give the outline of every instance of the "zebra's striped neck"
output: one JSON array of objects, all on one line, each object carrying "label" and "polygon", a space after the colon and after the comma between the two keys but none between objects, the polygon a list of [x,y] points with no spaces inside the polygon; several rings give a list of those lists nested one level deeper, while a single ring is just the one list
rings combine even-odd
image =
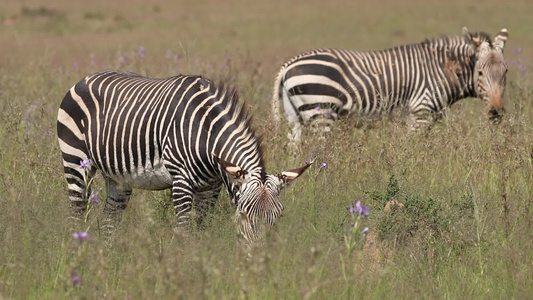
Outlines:
[{"label": "zebra's striped neck", "polygon": [[238,93],[236,89],[226,91],[223,87],[218,89],[215,93],[221,93],[219,98],[222,103],[213,109],[213,114],[220,116],[213,119],[217,122],[209,128],[211,137],[215,138],[213,153],[223,159],[231,162],[247,170],[264,170],[263,151],[261,145],[261,139],[256,136],[255,132],[252,128],[252,119],[243,103],[239,102],[238,97]]},{"label": "zebra's striped neck", "polygon": [[465,43],[455,43],[456,39],[450,38],[444,39],[448,43],[435,42],[425,45],[433,54],[433,58],[445,76],[446,80],[450,87],[450,89],[447,93],[449,97],[449,106],[458,100],[468,97],[477,97],[475,88],[474,75],[474,69],[476,62],[476,56],[474,51]]},{"label": "zebra's striped neck", "polygon": [[209,132],[207,139],[212,142],[213,146],[211,156],[213,166],[216,168],[222,177],[229,194],[233,198],[236,186],[230,179],[219,164],[215,161],[214,156],[221,158],[226,161],[230,162],[249,172],[258,174],[263,180],[266,175],[261,144],[261,138],[256,136],[255,132],[251,127],[252,119],[247,110],[239,100],[237,89],[227,90],[223,87],[211,91],[218,100],[210,105],[211,112],[208,114],[212,117],[209,128],[203,129]]}]

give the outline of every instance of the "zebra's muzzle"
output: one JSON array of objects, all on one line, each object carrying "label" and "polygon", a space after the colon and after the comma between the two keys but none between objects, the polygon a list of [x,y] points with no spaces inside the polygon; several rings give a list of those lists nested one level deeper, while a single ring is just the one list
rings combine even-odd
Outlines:
[{"label": "zebra's muzzle", "polygon": [[505,112],[505,110],[502,106],[501,108],[491,107],[488,113],[489,115],[489,120],[496,124],[498,124],[500,123]]}]

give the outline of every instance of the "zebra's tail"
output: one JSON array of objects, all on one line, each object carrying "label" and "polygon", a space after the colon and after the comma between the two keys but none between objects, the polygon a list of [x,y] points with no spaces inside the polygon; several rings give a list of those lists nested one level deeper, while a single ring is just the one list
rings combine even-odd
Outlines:
[{"label": "zebra's tail", "polygon": [[282,79],[285,67],[282,67],[278,73],[274,82],[273,92],[272,96],[271,105],[271,120],[274,125],[274,131],[277,136],[281,135],[280,128],[281,128],[280,105],[281,100],[280,92],[280,88]]}]

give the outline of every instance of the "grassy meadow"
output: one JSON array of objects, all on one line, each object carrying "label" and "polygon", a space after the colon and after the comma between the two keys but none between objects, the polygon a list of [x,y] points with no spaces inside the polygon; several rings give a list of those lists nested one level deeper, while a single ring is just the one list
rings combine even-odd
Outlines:
[{"label": "grassy meadow", "polygon": [[[169,1],[106,1],[27,0],[0,2],[0,299],[451,299],[533,299],[533,284],[533,64],[532,5],[530,1],[389,0],[363,1]],[[135,190],[111,248],[106,247],[99,234],[98,221],[104,202],[94,205],[81,229],[89,233],[90,241],[75,240],[68,225],[69,203],[55,130],[58,105],[69,88],[85,76],[104,69],[122,69],[160,78],[177,74],[201,74],[216,80],[228,79],[239,88],[241,96],[253,112],[255,129],[262,135],[268,170],[273,173],[301,166],[312,157],[318,162],[281,195],[286,211],[273,232],[251,249],[249,260],[239,240],[233,220],[235,210],[224,190],[204,229],[193,229],[186,235],[176,234],[169,191],[154,192]],[[510,32],[505,54],[509,67],[505,100],[506,114],[500,125],[489,124],[486,105],[478,99],[465,99],[453,106],[445,117],[426,132],[411,133],[404,118],[384,118],[370,122],[347,119],[340,121],[324,139],[309,133],[300,153],[293,155],[285,150],[286,136],[275,136],[268,118],[274,76],[284,61],[308,48],[329,47],[368,50],[385,48],[443,34],[460,34],[464,25],[472,32],[485,31],[493,36],[505,27]],[[353,219],[347,208],[358,201],[371,208],[368,219]],[[361,237],[362,227],[370,227],[365,244]],[[359,221],[354,236],[350,235],[350,223]],[[101,177],[95,180],[96,187],[105,187]]]}]

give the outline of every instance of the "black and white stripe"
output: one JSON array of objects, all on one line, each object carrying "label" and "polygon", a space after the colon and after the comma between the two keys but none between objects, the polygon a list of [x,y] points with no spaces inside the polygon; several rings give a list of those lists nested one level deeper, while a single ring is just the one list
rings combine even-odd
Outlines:
[{"label": "black and white stripe", "polygon": [[406,107],[414,119],[413,125],[417,126],[422,123],[427,123],[436,117],[443,108],[448,107],[458,100],[468,97],[478,97],[489,101],[492,116],[498,116],[503,109],[502,99],[505,88],[506,65],[503,56],[503,49],[508,36],[506,29],[502,29],[493,42],[486,33],[470,34],[465,27],[462,36],[444,37],[378,51],[360,51],[329,49],[316,49],[305,52],[293,58],[283,65],[275,80],[272,104],[274,122],[279,124],[279,101],[283,103],[286,116],[292,130],[288,137],[294,141],[299,141],[301,133],[301,125],[312,122],[331,124],[341,115],[353,114],[366,116],[390,111],[397,107]]},{"label": "black and white stripe", "polygon": [[[251,118],[240,102],[235,89],[216,88],[210,80],[199,76],[179,76],[162,79],[147,78],[136,74],[118,71],[107,71],[88,76],[71,88],[62,101],[58,112],[57,131],[74,216],[78,217],[85,211],[88,192],[86,184],[94,176],[96,169],[101,171],[107,183],[107,201],[104,209],[106,226],[111,229],[126,207],[133,188],[156,190],[172,188],[172,194],[178,225],[189,226],[193,199],[201,221],[206,208],[213,206],[223,184],[237,207],[236,219],[241,225],[241,231],[247,240],[253,240],[257,234],[255,227],[256,219],[263,218],[272,226],[282,212],[283,206],[279,200],[280,189],[303,173],[308,166],[272,175],[266,173],[260,142],[251,127]],[[92,168],[90,172],[80,169],[81,160],[90,160]]]}]

